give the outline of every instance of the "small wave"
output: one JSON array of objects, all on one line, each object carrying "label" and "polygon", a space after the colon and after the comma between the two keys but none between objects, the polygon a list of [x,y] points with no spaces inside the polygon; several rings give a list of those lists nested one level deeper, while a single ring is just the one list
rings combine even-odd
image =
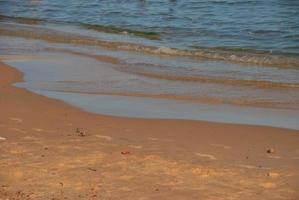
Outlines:
[{"label": "small wave", "polygon": [[14,25],[0,25],[0,35],[11,36],[43,40],[50,42],[81,45],[98,46],[113,50],[120,50],[142,52],[152,54],[158,54],[176,56],[182,56],[191,57],[195,59],[207,59],[241,63],[268,66],[272,66],[280,68],[292,68],[299,69],[299,59],[297,56],[275,53],[269,53],[261,51],[248,51],[250,50],[212,48],[204,47],[198,47],[194,50],[190,50],[178,49],[161,46],[162,47],[148,46],[134,43],[120,42],[113,42],[102,40],[92,37],[75,34],[66,33],[59,31],[46,28],[30,26]]},{"label": "small wave", "polygon": [[129,63],[124,60],[115,57],[103,55],[96,55],[80,52],[75,51],[68,49],[46,48],[46,50],[56,52],[62,52],[92,58],[102,62],[114,64],[112,67],[117,70],[123,72],[142,76],[150,78],[177,81],[191,82],[210,83],[223,84],[227,85],[250,86],[260,88],[270,88],[293,89],[299,89],[299,84],[295,83],[278,82],[265,80],[241,79],[235,79],[227,77],[216,76],[212,77],[207,75],[203,76],[199,74],[194,75],[194,70],[189,68],[182,67],[174,69],[173,71],[173,67],[164,65],[158,65],[147,63]]},{"label": "small wave", "polygon": [[[131,65],[125,65],[125,67],[117,67],[120,71],[152,78],[167,80],[180,81],[190,82],[211,83],[228,85],[241,86],[249,86],[259,88],[270,88],[293,89],[299,89],[299,84],[294,83],[272,82],[274,81],[258,80],[234,79],[219,77],[214,77],[202,76],[198,75],[194,76],[186,74],[182,74],[172,73],[168,71],[163,71],[159,70],[158,72],[153,71],[149,71],[150,68],[146,68],[146,69],[139,66]],[[149,67],[149,64],[145,65]]]},{"label": "small wave", "polygon": [[287,34],[289,35],[285,35],[284,38],[291,39],[295,41],[299,41],[299,34]]},{"label": "small wave", "polygon": [[250,31],[249,34],[252,35],[258,35],[267,36],[276,35],[280,35],[286,33],[285,31],[275,30],[256,30],[254,31]]},{"label": "small wave", "polygon": [[0,15],[0,20],[3,21],[3,20],[7,21],[11,21],[16,22],[21,24],[36,25],[42,24],[46,22],[45,20],[31,18],[19,17],[10,17],[2,15]]},{"label": "small wave", "polygon": [[121,28],[113,26],[95,25],[89,24],[82,24],[82,26],[86,28],[91,30],[103,32],[117,34],[130,34],[135,36],[142,37],[148,39],[155,40],[159,40],[161,39],[161,35],[159,33],[153,32],[140,31],[123,28]]},{"label": "small wave", "polygon": [[16,22],[20,24],[35,25],[39,25],[47,23],[54,23],[61,24],[65,23],[70,24],[82,26],[82,27],[90,30],[108,33],[115,34],[133,35],[135,36],[144,38],[152,40],[160,40],[162,35],[156,32],[148,31],[142,31],[125,28],[118,27],[114,26],[104,25],[88,24],[82,23],[66,22],[40,19],[21,17],[12,17],[8,16],[0,15],[0,20],[3,21],[3,20],[7,21]]},{"label": "small wave", "polygon": [[225,0],[212,0],[211,3],[215,4],[228,5],[232,5],[247,4],[256,3],[255,1],[245,0],[236,1],[236,0],[235,1]]}]

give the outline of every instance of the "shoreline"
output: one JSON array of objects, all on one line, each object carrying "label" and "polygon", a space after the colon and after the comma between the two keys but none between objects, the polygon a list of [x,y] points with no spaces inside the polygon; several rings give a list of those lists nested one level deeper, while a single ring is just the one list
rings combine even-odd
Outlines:
[{"label": "shoreline", "polygon": [[[146,54],[139,55],[131,52],[115,51],[102,49],[97,47],[90,47],[79,45],[59,44],[16,37],[3,37],[1,43],[8,48],[2,55],[16,54],[32,57],[32,59],[20,61],[12,59],[6,62],[25,73],[27,78],[25,82],[19,85],[33,84],[35,88],[24,86],[30,89],[34,89],[77,92],[82,93],[109,93],[123,95],[144,96],[165,99],[177,99],[198,104],[210,104],[231,105],[237,108],[248,107],[272,109],[286,109],[285,115],[279,111],[269,114],[273,117],[278,116],[278,119],[269,119],[267,114],[263,118],[267,119],[264,124],[262,120],[245,119],[245,123],[250,120],[261,122],[256,124],[273,126],[299,129],[297,123],[298,97],[296,87],[285,88],[262,86],[264,81],[276,82],[274,84],[296,83],[297,70],[288,69],[282,70],[260,66],[246,66],[203,60],[199,62],[191,59],[183,60],[179,58],[150,56]],[[188,80],[191,73],[193,77],[216,80],[216,83],[201,83]],[[190,112],[184,111],[188,114],[183,114],[186,118],[212,121],[214,120],[201,119],[196,116],[190,116]],[[246,82],[250,79],[252,84],[232,84],[236,81]],[[167,79],[168,75],[178,77],[178,80]],[[234,123],[240,118],[236,117],[227,123]],[[225,80],[232,83],[220,83],[219,80]],[[143,72],[151,74],[150,76],[144,76]],[[60,69],[66,72],[61,74]],[[54,82],[51,77],[56,77]],[[239,74],[235,78],[233,74]],[[199,109],[195,115],[201,112]],[[54,75],[48,76],[49,72]],[[110,113],[101,112],[105,115]],[[167,110],[162,113],[167,114]],[[90,71],[94,73],[85,73]]]},{"label": "shoreline", "polygon": [[[0,62],[0,109],[2,113],[0,117],[0,150],[1,154],[0,165],[5,170],[0,172],[0,197],[21,199],[28,194],[28,199],[62,198],[79,199],[85,198],[94,199],[121,199],[153,198],[162,199],[196,199],[200,197],[210,199],[222,199],[223,195],[228,194],[234,199],[252,199],[252,195],[257,195],[255,199],[290,199],[299,197],[298,189],[299,177],[299,131],[259,126],[226,124],[186,120],[148,119],[139,119],[104,116],[85,112],[63,102],[34,94],[24,89],[12,86],[13,83],[22,81],[22,73]],[[266,151],[272,148],[276,151],[270,154]]]},{"label": "shoreline", "polygon": [[[248,89],[246,96],[238,98],[240,94],[237,90],[230,91],[229,88],[223,88],[220,85],[216,86],[197,84],[188,84],[175,81],[165,82],[154,79],[148,79],[144,77],[118,71],[119,63],[116,66],[110,65],[111,57],[105,56],[101,56],[97,59],[86,55],[59,54],[51,53],[31,54],[20,58],[12,56],[8,57],[2,56],[3,62],[14,67],[24,73],[26,78],[25,82],[14,84],[19,87],[26,88],[34,93],[54,99],[62,100],[66,103],[90,112],[102,115],[135,118],[150,119],[172,119],[197,120],[201,121],[250,125],[258,125],[299,130],[298,122],[299,115],[297,111],[298,107],[296,100],[296,91],[284,93],[285,91],[275,91],[271,94],[265,91],[265,97],[258,97],[259,92],[264,92],[255,89],[245,88],[241,91]],[[268,96],[270,100],[262,100]],[[164,84],[160,89],[159,84]],[[236,92],[236,97],[232,94]],[[192,90],[197,87],[200,89]],[[221,87],[224,91],[220,92]],[[210,87],[210,91],[206,90]],[[252,95],[252,97],[245,98]]]},{"label": "shoreline", "polygon": [[[216,48],[205,46],[188,46],[192,48],[169,45],[165,45],[165,43],[159,43],[164,40],[152,40],[146,37],[131,37],[135,35],[127,33],[129,32],[109,33],[104,31],[96,30],[98,28],[87,28],[85,31],[91,32],[85,37],[79,34],[70,34],[69,30],[66,33],[58,28],[63,25],[54,23],[58,29],[53,29],[47,27],[48,23],[34,24],[28,24],[20,22],[11,22],[3,20],[2,25],[10,24],[11,28],[0,29],[1,36],[16,37],[20,37],[28,39],[43,40],[52,43],[65,43],[77,45],[98,46],[107,49],[111,49],[121,51],[137,52],[141,51],[152,55],[176,56],[196,58],[202,59],[202,58],[221,61],[229,61],[233,63],[260,65],[271,67],[295,68],[296,70],[298,67],[298,62],[297,55],[293,53],[274,52],[260,49],[260,50],[249,49],[241,51],[239,49],[229,48]],[[98,33],[98,32],[115,35],[114,40],[108,37],[104,38],[96,38],[94,33]],[[86,25],[81,26],[73,25],[73,32],[80,32],[80,30],[86,28]],[[145,44],[138,42],[140,38],[149,39]],[[43,32],[33,31],[36,27],[37,25]],[[123,38],[130,41],[124,43]],[[245,54],[248,58],[244,60]],[[56,35],[56,37],[52,37],[52,35]]]}]

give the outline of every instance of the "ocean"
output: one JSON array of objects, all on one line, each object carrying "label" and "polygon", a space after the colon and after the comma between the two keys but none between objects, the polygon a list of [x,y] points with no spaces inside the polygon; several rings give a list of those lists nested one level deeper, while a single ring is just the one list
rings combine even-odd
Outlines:
[{"label": "ocean", "polygon": [[[248,123],[293,128],[298,129],[299,89],[299,1],[295,0],[126,0],[33,0],[29,1],[19,0],[0,0],[0,54],[7,62],[25,73],[25,82],[18,85],[33,91],[72,103],[91,111],[106,114],[135,117],[147,117],[147,113],[155,108],[159,111],[149,115],[150,117],[196,119],[212,121],[217,118],[215,110],[220,106],[230,106],[221,109],[224,113],[228,113],[235,108],[239,108],[238,115],[228,114],[230,120],[223,120],[225,114],[217,121],[232,122],[242,118],[241,123]],[[109,99],[104,95],[110,95],[114,102],[116,96],[120,98],[117,102],[126,106],[114,108]],[[132,101],[143,107],[150,107],[135,112]],[[265,120],[269,114],[276,115],[282,114],[281,118]],[[97,100],[91,101],[85,100],[89,94],[91,100],[96,96],[103,95]],[[177,101],[170,108],[164,100]],[[254,120],[245,116],[247,111],[255,116]],[[88,105],[78,103],[78,99],[92,103]],[[141,100],[148,97],[159,104]],[[12,59],[11,55],[28,56]],[[96,105],[106,101],[105,108]],[[287,119],[291,124],[278,124]],[[201,105],[208,105],[202,109]]]}]

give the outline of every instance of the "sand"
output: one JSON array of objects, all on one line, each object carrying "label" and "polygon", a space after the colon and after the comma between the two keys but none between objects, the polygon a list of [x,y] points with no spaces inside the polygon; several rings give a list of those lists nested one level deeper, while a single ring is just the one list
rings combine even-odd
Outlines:
[{"label": "sand", "polygon": [[214,200],[233,199],[294,200],[299,199],[299,131],[259,126],[238,125],[181,120],[152,120],[110,117],[88,113],[59,101],[37,95],[23,89],[12,86],[13,83],[22,81],[22,74],[16,70],[0,62],[0,199],[126,199],[209,199]]}]

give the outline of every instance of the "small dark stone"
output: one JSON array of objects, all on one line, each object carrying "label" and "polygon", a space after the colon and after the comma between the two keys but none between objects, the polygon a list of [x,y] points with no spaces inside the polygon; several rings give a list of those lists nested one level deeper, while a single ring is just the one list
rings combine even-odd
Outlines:
[{"label": "small dark stone", "polygon": [[122,156],[123,155],[128,155],[132,153],[129,151],[121,151]]},{"label": "small dark stone", "polygon": [[1,185],[1,187],[9,187],[9,185]]},{"label": "small dark stone", "polygon": [[269,148],[267,151],[267,153],[270,153],[268,154],[273,153],[275,152],[273,148]]},{"label": "small dark stone", "polygon": [[82,137],[86,136],[84,132],[80,132],[79,135],[81,137]]}]

